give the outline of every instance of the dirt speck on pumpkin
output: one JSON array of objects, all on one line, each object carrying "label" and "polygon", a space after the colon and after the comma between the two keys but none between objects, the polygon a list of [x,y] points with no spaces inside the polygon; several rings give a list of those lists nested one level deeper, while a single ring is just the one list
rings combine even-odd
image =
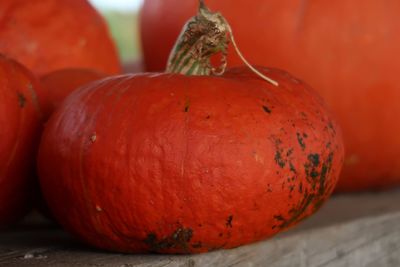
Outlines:
[{"label": "dirt speck on pumpkin", "polygon": [[193,246],[191,247],[196,248],[201,248],[202,247],[202,243],[201,242],[197,242],[191,245]]},{"label": "dirt speck on pumpkin", "polygon": [[22,108],[25,107],[27,101],[26,97],[21,93],[19,92],[17,93],[19,106]]},{"label": "dirt speck on pumpkin", "polygon": [[272,113],[271,109],[264,105],[263,104],[263,109],[266,113],[271,114]]},{"label": "dirt speck on pumpkin", "polygon": [[227,218],[226,222],[226,226],[232,228],[233,215],[231,215]]},{"label": "dirt speck on pumpkin", "polygon": [[298,132],[296,133],[298,142],[300,146],[303,151],[306,149],[306,146],[304,141],[304,137]]},{"label": "dirt speck on pumpkin", "polygon": [[155,233],[149,233],[144,241],[149,247],[151,251],[156,252],[160,252],[166,249],[177,248],[190,252],[188,247],[191,239],[193,235],[193,230],[189,228],[184,228],[180,227],[174,232],[170,235],[164,238],[159,239]]},{"label": "dirt speck on pumpkin", "polygon": [[282,152],[279,150],[277,150],[275,156],[275,160],[278,165],[282,168],[284,168],[286,163],[282,156]]},{"label": "dirt speck on pumpkin", "polygon": [[188,99],[186,99],[185,104],[184,111],[185,113],[189,111],[190,107],[190,100]]}]

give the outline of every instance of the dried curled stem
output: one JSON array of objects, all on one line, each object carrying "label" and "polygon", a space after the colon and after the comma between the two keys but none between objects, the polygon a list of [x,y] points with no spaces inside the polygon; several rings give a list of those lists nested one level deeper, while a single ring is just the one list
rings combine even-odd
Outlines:
[{"label": "dried curled stem", "polygon": [[[263,74],[251,65],[245,58],[238,47],[233,34],[231,27],[225,18],[218,12],[211,12],[205,4],[203,0],[199,0],[199,9],[198,14],[189,21],[185,26],[183,31],[177,41],[168,61],[167,72],[179,73],[189,75],[222,75],[226,72],[227,62],[228,46],[231,41],[234,48],[240,58],[247,67],[261,78],[278,87],[278,83]],[[221,54],[221,64],[216,67],[212,66],[210,59],[215,54]]]}]

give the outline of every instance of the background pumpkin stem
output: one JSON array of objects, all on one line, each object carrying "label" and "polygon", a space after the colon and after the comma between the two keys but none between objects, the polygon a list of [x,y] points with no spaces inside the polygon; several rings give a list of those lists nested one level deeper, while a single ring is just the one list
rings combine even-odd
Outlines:
[{"label": "background pumpkin stem", "polygon": [[[249,63],[243,56],[236,43],[231,27],[225,18],[218,12],[211,12],[205,4],[203,0],[199,0],[199,9],[198,14],[189,20],[185,25],[169,57],[167,65],[166,72],[171,73],[178,73],[186,75],[224,75],[227,65],[227,51],[229,42],[231,41],[237,53],[245,65],[251,69],[256,74],[263,79],[276,86],[278,86],[277,82],[269,78],[260,72]],[[222,57],[220,66],[214,67],[211,63],[211,57],[220,53]]]}]

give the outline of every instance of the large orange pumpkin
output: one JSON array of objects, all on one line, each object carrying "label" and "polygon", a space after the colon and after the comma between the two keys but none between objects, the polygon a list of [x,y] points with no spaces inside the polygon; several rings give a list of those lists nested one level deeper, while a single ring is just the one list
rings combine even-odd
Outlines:
[{"label": "large orange pumpkin", "polygon": [[269,69],[262,70],[281,84],[277,88],[260,79],[246,69],[238,68],[227,72],[223,77],[193,77],[176,74],[142,74],[112,78],[80,89],[72,93],[50,119],[42,137],[38,160],[41,186],[45,197],[54,215],[63,226],[82,240],[99,248],[127,252],[191,253],[238,246],[266,238],[291,226],[315,212],[328,197],[336,185],[343,158],[343,148],[336,124],[328,114],[321,100],[301,82],[281,71]]},{"label": "large orange pumpkin", "polygon": [[[46,199],[55,216],[63,226],[84,241],[100,248],[126,252],[192,253],[224,248],[230,248],[263,239],[290,227],[314,213],[331,194],[338,178],[343,158],[343,147],[340,133],[321,99],[300,81],[279,70],[260,68],[260,75],[272,83],[267,82],[243,67],[230,70],[224,74],[210,65],[210,56],[221,53],[225,56],[228,28],[221,15],[211,12],[203,4],[198,13],[182,32],[170,58],[166,73],[154,73],[120,76],[93,83],[74,91],[50,119],[43,135],[38,158],[41,185]],[[222,77],[208,75],[218,72]]]},{"label": "large orange pumpkin", "polygon": [[16,59],[31,69],[34,73],[42,75],[55,70],[66,68],[90,68],[111,74],[120,72],[120,66],[115,47],[110,37],[104,21],[91,5],[85,0],[45,0],[37,1],[15,0],[0,0],[0,52]]},{"label": "large orange pumpkin", "polygon": [[[400,45],[400,19],[398,15],[400,8],[400,2],[396,0],[359,0],[311,1],[289,0],[206,0],[211,7],[222,12],[231,24],[239,46],[248,59],[256,64],[272,66],[285,69],[306,81],[321,94],[337,115],[343,129],[347,154],[343,175],[338,186],[338,190],[346,191],[385,188],[400,184],[400,125],[397,120],[400,115],[400,84],[397,79],[397,73],[400,69],[400,56],[398,52]],[[141,13],[141,30],[144,53],[144,59],[147,70],[156,71],[164,68],[170,49],[181,29],[180,25],[186,21],[197,8],[198,0],[146,0]],[[229,56],[230,65],[238,65],[242,62],[232,52]]]},{"label": "large orange pumpkin", "polygon": [[26,68],[12,60],[0,55],[0,228],[4,227],[9,225],[25,214],[29,209],[31,204],[34,191],[33,187],[33,172],[35,164],[35,156],[41,123],[40,122],[39,108],[34,90],[38,89],[38,82]]}]

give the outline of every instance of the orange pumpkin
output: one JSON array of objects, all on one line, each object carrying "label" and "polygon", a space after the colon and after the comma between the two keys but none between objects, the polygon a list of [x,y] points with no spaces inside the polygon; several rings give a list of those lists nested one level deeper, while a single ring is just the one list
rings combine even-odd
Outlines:
[{"label": "orange pumpkin", "polygon": [[39,96],[40,104],[44,117],[44,120],[47,121],[50,116],[62,102],[66,97],[76,89],[81,86],[93,81],[98,80],[105,77],[105,74],[89,69],[63,69],[61,70],[55,71],[41,77],[42,86],[42,90],[38,92]]},{"label": "orange pumpkin", "polygon": [[119,73],[121,68],[115,48],[105,24],[102,18],[86,0],[70,0],[66,1],[54,0],[28,1],[24,0],[0,0],[0,52],[16,59],[32,70],[36,74],[42,75],[55,70],[67,68],[89,68],[111,74]]},{"label": "orange pumpkin", "polygon": [[[334,189],[343,162],[343,147],[340,133],[321,99],[300,81],[280,70],[259,68],[260,74],[270,84],[243,67],[227,71],[215,69],[210,63],[211,56],[221,53],[225,55],[229,27],[220,14],[209,11],[203,3],[198,13],[184,29],[171,55],[166,73],[152,73],[120,76],[87,85],[72,93],[50,119],[42,138],[38,160],[41,185],[46,199],[54,215],[63,226],[82,240],[99,248],[127,252],[191,253],[208,251],[220,248],[230,248],[264,239],[288,228],[314,213],[326,200]],[[210,75],[219,72],[221,77]]]},{"label": "orange pumpkin", "polygon": [[234,247],[266,238],[291,226],[315,212],[328,197],[334,188],[339,174],[343,157],[343,148],[338,129],[319,98],[302,83],[281,71],[266,69],[261,70],[279,82],[281,86],[275,87],[258,78],[244,68],[238,68],[227,72],[223,77],[193,77],[176,74],[138,74],[134,76],[122,76],[91,84],[76,91],[68,98],[50,119],[43,135],[38,159],[41,186],[45,197],[57,221],[83,241],[100,248],[126,252],[192,253]]},{"label": "orange pumpkin", "polygon": [[[400,124],[396,123],[400,114],[400,84],[397,80],[397,73],[400,69],[400,57],[397,50],[400,45],[400,20],[398,14],[400,2],[396,0],[337,0],[333,1],[265,0],[207,0],[207,4],[214,9],[221,11],[231,24],[239,46],[248,59],[256,64],[272,66],[285,69],[306,81],[321,94],[336,114],[343,130],[347,154],[345,167],[338,187],[338,191],[351,191],[387,188],[400,184]],[[198,0],[145,0],[141,15],[141,31],[145,65],[151,71],[163,69],[166,63],[169,51],[181,29],[180,25],[188,19],[197,7]],[[242,61],[232,52],[228,57],[231,66],[240,65]]]},{"label": "orange pumpkin", "polygon": [[41,123],[40,122],[39,108],[36,95],[34,91],[39,86],[37,81],[27,69],[13,60],[0,55],[0,228],[8,226],[24,215],[30,208],[34,191],[33,184],[34,183],[32,174],[34,169],[35,157]]}]

